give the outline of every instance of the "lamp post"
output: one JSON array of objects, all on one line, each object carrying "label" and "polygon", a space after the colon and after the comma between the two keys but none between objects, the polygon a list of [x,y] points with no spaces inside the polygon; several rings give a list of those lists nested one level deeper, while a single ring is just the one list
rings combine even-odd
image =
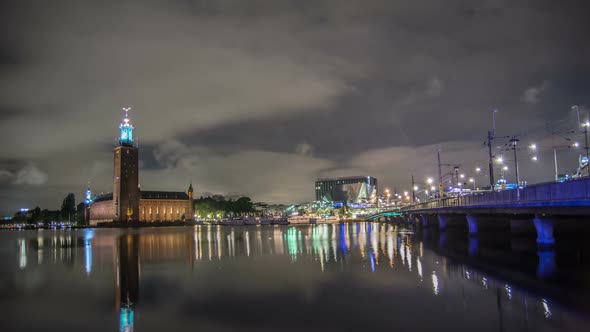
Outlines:
[{"label": "lamp post", "polygon": [[473,183],[473,190],[477,190],[476,189],[475,179],[473,178],[469,178],[469,182],[472,183]]},{"label": "lamp post", "polygon": [[416,185],[414,185],[412,189],[412,197],[413,201],[416,201],[416,194],[419,189],[420,188]]},{"label": "lamp post", "polygon": [[519,177],[518,163],[517,156],[517,142],[520,140],[518,139],[513,137],[510,141],[512,143],[514,155],[515,169],[515,175],[517,188],[519,188],[520,184]]},{"label": "lamp post", "polygon": [[508,166],[504,166],[500,169],[502,170],[501,175],[502,179],[506,180],[505,179],[505,173],[508,169]]},{"label": "lamp post", "polygon": [[[574,142],[574,143],[566,145],[556,145],[549,147],[540,147],[543,148],[548,148],[552,149],[553,153],[554,161],[554,176],[555,182],[559,180],[558,166],[557,155],[557,150],[561,149],[572,148],[579,148],[580,144],[578,142]],[[535,144],[530,144],[529,148],[534,151],[538,151],[539,147]],[[533,162],[538,160],[538,159],[537,155],[536,155],[532,157]],[[566,141],[570,141],[570,139],[566,137]]]},{"label": "lamp post", "polygon": [[585,141],[585,149],[587,164],[586,169],[587,167],[588,176],[590,176],[590,165],[588,165],[588,161],[590,161],[589,156],[588,132],[588,128],[590,125],[590,121],[587,121],[583,123],[580,122],[580,117],[579,106],[575,105],[571,107],[571,109],[576,111],[579,125],[580,126],[585,130],[583,130]]},{"label": "lamp post", "polygon": [[589,157],[589,153],[588,134],[588,127],[590,126],[590,122],[588,121],[586,121],[583,126],[584,127],[585,143],[586,161],[587,159],[586,168],[587,168],[588,176],[590,176],[590,165],[588,164],[590,160]]},{"label": "lamp post", "polygon": [[489,172],[490,186],[493,191],[494,184],[493,163],[492,145],[492,141],[494,140],[496,132],[496,123],[495,118],[497,111],[499,110],[496,109],[492,110],[492,114],[493,126],[491,131],[488,131],[487,142],[489,157]]}]

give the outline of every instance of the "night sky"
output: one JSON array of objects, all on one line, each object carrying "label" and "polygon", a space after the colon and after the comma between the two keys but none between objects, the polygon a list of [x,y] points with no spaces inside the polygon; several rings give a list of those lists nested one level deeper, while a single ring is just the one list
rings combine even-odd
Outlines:
[{"label": "night sky", "polygon": [[[561,133],[577,129],[577,118],[570,106],[581,105],[583,121],[588,118],[590,78],[589,10],[587,1],[472,1],[312,0],[220,1],[4,1],[0,7],[0,213],[9,214],[21,207],[58,208],[67,192],[75,192],[79,202],[89,180],[95,193],[112,191],[113,153],[124,106],[132,107],[131,117],[140,146],[140,183],[143,190],[186,190],[192,180],[197,196],[213,193],[250,195],[254,201],[290,203],[313,200],[315,178],[338,175],[371,175],[377,177],[381,188],[409,189],[412,172],[419,182],[436,175],[436,149],[441,149],[443,163],[461,164],[462,172],[473,176],[475,166],[487,166],[487,151],[483,143],[491,124],[491,110],[497,108],[498,136],[520,135],[522,146],[535,142],[541,147],[535,164],[526,148],[519,151],[521,178],[530,182],[547,181],[553,178],[553,156],[551,146],[567,144],[562,136],[584,143],[582,133],[551,135],[551,130]],[[580,151],[566,149],[558,152],[561,172],[574,171]],[[501,147],[507,139],[501,138],[494,144]],[[477,182],[489,182],[484,175]]]}]

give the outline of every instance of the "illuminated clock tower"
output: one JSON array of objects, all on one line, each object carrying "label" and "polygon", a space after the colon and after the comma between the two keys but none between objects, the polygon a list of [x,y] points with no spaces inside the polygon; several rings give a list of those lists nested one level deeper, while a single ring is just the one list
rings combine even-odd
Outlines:
[{"label": "illuminated clock tower", "polygon": [[130,122],[128,114],[131,108],[122,108],[125,112],[125,116],[120,126],[119,144],[114,150],[114,180],[113,201],[115,214],[114,219],[117,222],[126,222],[139,220],[139,202],[140,196],[138,172],[138,148],[134,145],[133,134],[133,127]]}]

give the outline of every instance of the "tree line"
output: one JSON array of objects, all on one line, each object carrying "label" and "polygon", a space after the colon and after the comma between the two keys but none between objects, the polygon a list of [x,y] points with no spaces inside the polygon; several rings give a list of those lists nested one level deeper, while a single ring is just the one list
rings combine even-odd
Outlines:
[{"label": "tree line", "polygon": [[53,222],[65,222],[63,221],[77,222],[79,226],[85,224],[84,211],[84,203],[82,202],[76,205],[75,195],[72,193],[68,193],[62,201],[62,204],[60,210],[54,210],[42,209],[38,206],[33,209],[22,211],[17,211],[12,217],[11,222],[16,223],[22,223],[35,224],[42,223],[47,225]]},{"label": "tree line", "polygon": [[220,218],[244,215],[256,212],[255,211],[253,204],[249,197],[241,197],[236,200],[231,199],[227,200],[221,196],[216,196],[212,197],[201,197],[198,199],[194,200],[194,208],[196,216],[201,219],[210,218]]}]

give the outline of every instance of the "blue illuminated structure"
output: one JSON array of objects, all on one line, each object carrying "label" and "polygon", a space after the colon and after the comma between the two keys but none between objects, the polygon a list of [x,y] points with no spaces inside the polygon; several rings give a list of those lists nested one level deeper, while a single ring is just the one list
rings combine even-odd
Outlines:
[{"label": "blue illuminated structure", "polygon": [[125,112],[125,118],[123,119],[123,123],[121,123],[120,128],[120,132],[119,143],[121,146],[125,146],[132,147],[133,145],[133,131],[134,127],[131,125],[130,120],[128,116],[128,112],[132,109],[128,108],[122,108]]},{"label": "blue illuminated structure", "polygon": [[85,195],[85,202],[84,200],[85,205],[88,205],[92,203],[93,202],[92,195],[90,188],[90,185],[88,185]]}]

